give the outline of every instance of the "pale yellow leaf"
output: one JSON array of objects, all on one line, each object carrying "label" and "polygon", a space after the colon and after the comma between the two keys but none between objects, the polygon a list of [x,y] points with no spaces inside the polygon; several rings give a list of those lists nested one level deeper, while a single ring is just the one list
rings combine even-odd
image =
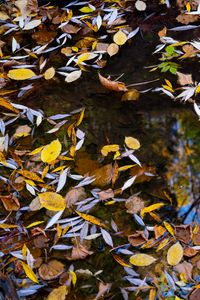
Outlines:
[{"label": "pale yellow leaf", "polygon": [[183,256],[183,249],[180,243],[178,241],[177,243],[170,247],[167,253],[167,260],[168,264],[174,266],[178,264],[181,260]]},{"label": "pale yellow leaf", "polygon": [[50,68],[49,68],[45,71],[44,76],[45,79],[48,80],[52,79],[54,77],[55,73],[55,69],[52,67]]},{"label": "pale yellow leaf", "polygon": [[48,295],[47,300],[65,300],[65,297],[68,293],[67,287],[64,285],[62,286],[61,286],[57,288],[53,289],[53,291]]},{"label": "pale yellow leaf", "polygon": [[136,150],[140,148],[140,143],[136,138],[130,137],[125,137],[125,143],[127,147],[131,149]]},{"label": "pale yellow leaf", "polygon": [[126,43],[127,39],[127,37],[125,33],[120,30],[113,36],[113,42],[114,40],[115,44],[120,45],[122,45]]},{"label": "pale yellow leaf", "polygon": [[112,43],[108,46],[107,50],[107,54],[108,53],[110,57],[118,53],[119,49],[119,46],[117,44],[113,43]]},{"label": "pale yellow leaf", "polygon": [[24,80],[29,79],[35,76],[37,75],[33,72],[33,71],[29,69],[22,68],[20,69],[14,69],[9,71],[7,75],[10,79],[17,80]]},{"label": "pale yellow leaf", "polygon": [[136,266],[142,266],[140,267],[148,266],[155,262],[156,260],[155,258],[149,255],[140,253],[141,254],[132,255],[129,260],[131,264],[135,265]]},{"label": "pale yellow leaf", "polygon": [[62,146],[58,139],[53,141],[52,142],[44,147],[41,153],[41,160],[46,163],[50,163],[56,159],[60,154]]}]

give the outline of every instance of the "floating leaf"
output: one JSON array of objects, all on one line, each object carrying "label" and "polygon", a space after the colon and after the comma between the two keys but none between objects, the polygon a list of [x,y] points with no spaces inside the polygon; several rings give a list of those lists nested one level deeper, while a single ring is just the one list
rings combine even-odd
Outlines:
[{"label": "floating leaf", "polygon": [[106,227],[104,228],[108,227],[99,219],[95,217],[94,216],[79,212],[80,211],[76,211],[77,214],[85,220],[93,224],[97,225],[101,227]]},{"label": "floating leaf", "polygon": [[146,3],[144,1],[138,0],[137,0],[135,4],[136,9],[139,11],[145,11],[146,9]]},{"label": "floating leaf", "polygon": [[143,218],[145,214],[153,211],[159,209],[165,205],[164,203],[157,203],[152,205],[151,205],[142,209],[141,212],[141,217]]},{"label": "floating leaf", "polygon": [[65,297],[68,293],[68,291],[66,285],[62,285],[64,286],[61,286],[57,288],[56,288],[48,295],[47,300],[65,300],[66,297]]},{"label": "floating leaf", "polygon": [[64,210],[66,206],[66,202],[64,198],[60,195],[54,192],[45,192],[38,195],[39,197],[40,202],[41,206],[45,208],[53,211],[57,211]]},{"label": "floating leaf", "polygon": [[36,19],[29,22],[25,25],[23,29],[26,30],[30,30],[40,25],[41,24],[41,20],[40,19],[36,20]]},{"label": "floating leaf", "polygon": [[64,265],[60,262],[56,260],[52,260],[49,262],[41,265],[38,271],[39,272],[39,276],[44,280],[50,280],[55,279],[61,275],[64,271]]},{"label": "floating leaf", "polygon": [[167,253],[167,260],[168,264],[172,265],[173,266],[177,265],[181,260],[183,256],[183,249],[180,243],[178,241],[177,243],[170,247]]},{"label": "floating leaf", "polygon": [[19,113],[19,112],[7,99],[1,98],[0,99],[0,106],[5,108],[9,110],[14,112],[15,113]]},{"label": "floating leaf", "polygon": [[25,177],[34,181],[43,182],[43,180],[36,174],[27,170],[19,170],[18,173],[24,177]]},{"label": "floating leaf", "polygon": [[67,75],[65,79],[65,81],[69,83],[74,81],[80,78],[82,73],[82,71],[80,70],[76,70],[78,71],[74,71],[68,74]]},{"label": "floating leaf", "polygon": [[31,268],[28,266],[30,265],[28,265],[22,261],[20,261],[21,264],[23,268],[25,273],[29,279],[36,283],[38,283],[38,280],[35,274]]},{"label": "floating leaf", "polygon": [[51,68],[47,69],[44,74],[44,78],[47,80],[49,80],[53,78],[55,74],[55,70],[52,66]]},{"label": "floating leaf", "polygon": [[113,43],[112,43],[108,46],[107,51],[107,52],[109,55],[111,57],[116,54],[117,54],[119,50],[119,46],[117,44]]},{"label": "floating leaf", "polygon": [[140,95],[139,91],[136,89],[132,89],[124,93],[121,99],[123,101],[137,101],[139,99]]},{"label": "floating leaf", "polygon": [[107,156],[109,153],[110,152],[115,152],[119,151],[119,145],[115,144],[111,145],[108,145],[104,146],[101,150],[101,152],[103,156]]},{"label": "floating leaf", "polygon": [[129,260],[131,264],[135,265],[136,266],[142,266],[140,267],[148,266],[155,262],[156,260],[155,258],[149,255],[145,254],[144,254],[140,253],[142,254],[138,254],[131,256]]},{"label": "floating leaf", "polygon": [[140,148],[140,143],[136,138],[130,137],[125,137],[125,143],[127,147],[131,149],[136,150]]},{"label": "floating leaf", "polygon": [[7,75],[10,79],[17,80],[24,80],[29,79],[37,75],[31,70],[29,69],[25,69],[21,68],[23,69],[14,69],[9,71]]},{"label": "floating leaf", "polygon": [[127,91],[127,89],[126,85],[122,82],[115,81],[111,81],[111,80],[104,77],[99,73],[99,75],[98,73],[99,79],[102,85],[106,88],[110,90],[112,90],[118,92]]},{"label": "floating leaf", "polygon": [[120,30],[113,36],[113,41],[118,45],[122,45],[126,43],[127,39],[127,37],[125,33]]},{"label": "floating leaf", "polygon": [[41,160],[46,163],[50,163],[56,159],[60,154],[62,146],[58,139],[53,141],[52,142],[44,147],[41,153]]}]

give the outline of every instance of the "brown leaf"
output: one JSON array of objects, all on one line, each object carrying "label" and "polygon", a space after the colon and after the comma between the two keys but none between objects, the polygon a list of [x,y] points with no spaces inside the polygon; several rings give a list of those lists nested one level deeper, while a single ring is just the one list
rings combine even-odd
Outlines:
[{"label": "brown leaf", "polygon": [[190,23],[197,22],[199,20],[199,16],[197,15],[181,14],[175,19],[178,21],[178,22],[186,25]]},{"label": "brown leaf", "polygon": [[102,85],[107,89],[118,92],[126,91],[128,90],[126,86],[123,82],[113,81],[111,81],[111,80],[104,77],[99,73],[98,76],[99,74],[99,79]]},{"label": "brown leaf", "polygon": [[185,249],[184,250],[184,256],[188,257],[192,257],[196,255],[198,252],[198,251],[190,247],[189,247]]},{"label": "brown leaf", "polygon": [[132,89],[124,93],[121,99],[121,101],[135,101],[139,100],[140,94],[138,90],[136,89]]},{"label": "brown leaf", "polygon": [[142,231],[136,231],[136,233],[128,236],[128,240],[131,245],[137,247],[137,246],[141,246],[143,244],[148,240],[144,234],[144,232]]},{"label": "brown leaf", "polygon": [[90,185],[100,186],[98,187],[103,187],[111,183],[113,172],[113,168],[112,164],[108,164],[90,173],[90,176],[94,176],[95,177],[95,181]]},{"label": "brown leaf", "polygon": [[65,197],[66,203],[66,204],[68,208],[71,207],[77,202],[86,198],[87,198],[87,193],[86,195],[84,187],[79,187],[77,188],[73,188],[67,193]]},{"label": "brown leaf", "polygon": [[184,242],[182,243],[188,244],[190,242],[192,233],[192,230],[190,225],[178,225],[180,226],[175,226],[175,235],[178,240]]},{"label": "brown leaf", "polygon": [[91,251],[89,251],[87,244],[81,244],[78,242],[72,249],[71,258],[66,257],[68,258],[66,259],[75,260],[84,259],[88,256],[93,254],[93,252]]},{"label": "brown leaf", "polygon": [[50,280],[58,278],[64,271],[64,265],[60,262],[57,260],[51,260],[50,262],[42,264],[38,270],[39,274],[40,277],[44,280]]},{"label": "brown leaf", "polygon": [[70,34],[74,34],[78,32],[81,28],[77,26],[71,24],[67,24],[63,26],[61,27],[63,28],[61,28],[63,32]]},{"label": "brown leaf", "polygon": [[111,188],[106,190],[105,190],[98,193],[97,193],[99,196],[100,200],[104,201],[114,197],[114,193],[112,189]]},{"label": "brown leaf", "polygon": [[178,83],[183,86],[186,85],[192,84],[194,83],[192,79],[192,75],[190,74],[184,74],[180,72],[177,72],[178,78]]},{"label": "brown leaf", "polygon": [[167,28],[165,26],[163,29],[158,32],[158,36],[161,38],[166,36],[167,32]]},{"label": "brown leaf", "polygon": [[174,270],[178,272],[180,274],[184,274],[184,277],[187,281],[192,280],[192,274],[193,266],[192,264],[185,261],[184,262],[179,264],[174,267]]},{"label": "brown leaf", "polygon": [[38,31],[32,34],[32,37],[38,44],[43,45],[47,44],[54,40],[55,36],[56,38],[57,33],[56,31],[44,30],[40,30],[42,31]]},{"label": "brown leaf", "polygon": [[194,289],[190,295],[189,296],[189,300],[196,300],[200,299],[200,289]]},{"label": "brown leaf", "polygon": [[135,196],[134,195],[130,197],[126,200],[125,205],[126,209],[127,207],[127,213],[128,213],[132,214],[137,213],[141,211],[141,209],[143,209],[145,205],[144,206],[144,202],[141,197]]},{"label": "brown leaf", "polygon": [[0,200],[3,202],[4,208],[8,211],[15,211],[19,210],[20,206],[20,204],[17,198],[12,194],[11,194],[7,196],[0,196]]},{"label": "brown leaf", "polygon": [[197,229],[196,233],[193,233],[193,237],[192,238],[194,245],[198,245],[199,247],[200,243],[200,225],[198,225],[198,229]]},{"label": "brown leaf", "polygon": [[103,297],[105,293],[108,293],[112,285],[113,284],[109,283],[100,282],[99,285],[99,289],[98,293],[94,299],[95,300],[97,300]]}]

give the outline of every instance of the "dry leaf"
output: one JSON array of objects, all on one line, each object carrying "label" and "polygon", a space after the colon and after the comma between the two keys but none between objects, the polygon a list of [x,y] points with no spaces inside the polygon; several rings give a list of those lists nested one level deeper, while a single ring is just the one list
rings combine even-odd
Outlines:
[{"label": "dry leaf", "polygon": [[108,164],[90,173],[90,176],[94,176],[95,177],[95,181],[92,182],[91,185],[96,186],[103,187],[107,185],[111,182],[113,174],[113,168],[112,164]]},{"label": "dry leaf", "polygon": [[102,201],[104,201],[114,197],[114,193],[112,189],[110,187],[109,189],[96,193],[99,195],[99,199]]},{"label": "dry leaf", "polygon": [[178,264],[181,260],[183,256],[183,249],[180,243],[178,241],[177,243],[170,247],[167,253],[167,260],[168,264],[174,266]]},{"label": "dry leaf", "polygon": [[113,43],[111,43],[107,48],[107,52],[109,55],[111,57],[118,53],[119,49],[119,46],[117,44]]},{"label": "dry leaf", "polygon": [[76,187],[78,188],[73,188],[67,193],[65,197],[66,203],[66,204],[68,208],[73,206],[75,203],[79,201],[87,198],[87,195],[85,191],[84,187]]},{"label": "dry leaf", "polygon": [[38,280],[35,274],[32,269],[31,269],[29,265],[28,265],[22,261],[20,261],[21,264],[23,268],[25,273],[29,279],[36,283],[38,283]]},{"label": "dry leaf", "polygon": [[180,72],[175,73],[178,75],[178,83],[183,86],[185,85],[189,85],[194,83],[192,79],[192,75],[190,74],[184,74]]},{"label": "dry leaf", "polygon": [[174,227],[175,231],[175,235],[178,240],[186,244],[190,244],[189,243],[192,237],[192,229],[190,225],[179,225]]},{"label": "dry leaf", "polygon": [[44,280],[50,280],[58,278],[64,271],[64,265],[60,262],[56,260],[52,260],[49,262],[41,265],[39,269],[38,268],[39,276]]},{"label": "dry leaf", "polygon": [[184,275],[184,279],[186,279],[186,281],[192,280],[192,274],[193,266],[192,264],[185,261],[184,262],[175,266],[174,269],[176,271],[180,274],[183,274]]},{"label": "dry leaf", "polygon": [[135,231],[137,232],[133,234],[128,236],[128,240],[131,245],[137,247],[137,246],[141,246],[143,244],[148,240],[144,234],[144,232],[142,231]]},{"label": "dry leaf", "polygon": [[0,199],[3,203],[4,207],[7,211],[15,211],[19,210],[20,206],[20,204],[17,198],[12,194],[11,194],[7,196],[1,196],[0,194]]},{"label": "dry leaf", "polygon": [[79,243],[77,244],[79,245],[74,246],[72,250],[71,257],[72,261],[73,260],[85,259],[88,256],[93,254],[93,252],[88,250],[86,246]]},{"label": "dry leaf", "polygon": [[127,91],[127,89],[126,85],[122,82],[115,81],[111,81],[111,80],[104,77],[99,73],[98,76],[99,74],[99,79],[102,85],[106,88],[110,90],[118,92]]},{"label": "dry leaf", "polygon": [[131,264],[133,264],[135,266],[139,266],[143,267],[148,266],[155,262],[156,260],[155,258],[149,255],[140,253],[141,254],[132,255],[129,260]]},{"label": "dry leaf", "polygon": [[119,151],[119,145],[115,144],[111,144],[113,145],[108,145],[104,146],[101,150],[101,152],[103,156],[107,156],[110,152],[115,152]]},{"label": "dry leaf", "polygon": [[144,209],[141,210],[141,214],[140,212],[142,218],[143,218],[145,214],[153,211],[159,209],[165,205],[164,203],[157,203],[152,205],[142,208]]}]

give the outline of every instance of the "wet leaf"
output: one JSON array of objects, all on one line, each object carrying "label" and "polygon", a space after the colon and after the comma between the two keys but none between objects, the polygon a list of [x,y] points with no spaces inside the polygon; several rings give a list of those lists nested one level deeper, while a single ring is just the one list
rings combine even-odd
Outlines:
[{"label": "wet leaf", "polygon": [[111,81],[111,80],[104,77],[99,73],[98,76],[99,74],[99,79],[102,85],[107,89],[118,92],[127,91],[127,89],[126,85],[122,82],[115,81]]},{"label": "wet leaf", "polygon": [[65,300],[65,296],[68,294],[68,290],[66,286],[64,285],[62,286],[61,286],[57,288],[56,288],[48,295],[47,300]]},{"label": "wet leaf", "polygon": [[23,69],[14,69],[9,71],[8,74],[7,74],[10,79],[17,80],[23,80],[30,79],[35,76],[37,75],[31,70],[29,69],[25,69],[21,68]]},{"label": "wet leaf", "polygon": [[52,68],[47,69],[44,74],[44,78],[47,80],[48,80],[52,79],[55,75],[55,71],[54,67],[50,67]]},{"label": "wet leaf", "polygon": [[144,207],[144,202],[141,197],[135,196],[134,195],[130,197],[126,200],[125,205],[127,209],[127,213],[134,214],[140,212]]},{"label": "wet leaf", "polygon": [[9,110],[14,112],[15,113],[19,113],[19,111],[14,107],[13,106],[7,99],[1,98],[0,99],[0,107],[3,107]]},{"label": "wet leaf", "polygon": [[20,261],[21,264],[23,268],[25,273],[29,279],[33,281],[34,283],[38,283],[38,280],[35,274],[32,269],[31,269],[29,265],[28,265],[22,261]]},{"label": "wet leaf", "polygon": [[136,150],[140,148],[140,143],[136,138],[130,137],[125,137],[125,143],[127,147],[131,149]]},{"label": "wet leaf", "polygon": [[113,42],[114,40],[115,44],[120,45],[124,45],[126,43],[127,39],[127,37],[125,33],[120,30],[113,36]]},{"label": "wet leaf", "polygon": [[43,180],[36,174],[30,171],[26,170],[19,170],[18,173],[24,177],[25,177],[34,181],[43,182]]},{"label": "wet leaf", "polygon": [[64,198],[60,195],[54,192],[45,192],[38,195],[41,206],[45,208],[53,211],[57,211],[64,210],[66,206],[66,203]]},{"label": "wet leaf", "polygon": [[52,280],[58,278],[64,271],[64,265],[60,262],[57,260],[52,260],[47,263],[42,264],[38,270],[39,274],[40,277],[44,280]]},{"label": "wet leaf", "polygon": [[141,254],[136,254],[131,256],[129,260],[131,264],[133,264],[135,266],[139,266],[143,267],[148,266],[155,262],[156,260],[155,258],[149,255],[140,253]]},{"label": "wet leaf", "polygon": [[170,247],[167,253],[167,260],[168,264],[169,264],[173,266],[177,265],[182,259],[183,255],[183,249],[180,243],[178,241],[177,243]]},{"label": "wet leaf", "polygon": [[87,195],[85,191],[84,187],[76,187],[78,188],[73,188],[66,194],[65,198],[67,207],[72,207],[77,202],[86,198],[87,198]]},{"label": "wet leaf", "polygon": [[141,217],[143,218],[145,214],[153,211],[159,209],[165,205],[164,203],[155,203],[157,204],[153,204],[147,207],[144,207],[141,211]]},{"label": "wet leaf", "polygon": [[101,152],[103,156],[107,156],[110,152],[115,152],[119,151],[119,145],[115,144],[111,145],[108,145],[104,146],[101,150]]},{"label": "wet leaf", "polygon": [[76,211],[77,214],[85,220],[93,224],[97,225],[101,227],[106,227],[104,228],[108,227],[99,219],[91,215],[90,215]]},{"label": "wet leaf", "polygon": [[144,1],[138,0],[137,0],[135,4],[136,9],[139,11],[145,11],[146,9],[146,3]]},{"label": "wet leaf", "polygon": [[119,46],[117,44],[113,43],[112,43],[108,46],[107,51],[107,52],[109,55],[111,57],[118,53],[119,49]]},{"label": "wet leaf", "polygon": [[55,160],[60,155],[62,146],[61,147],[61,142],[60,144],[59,140],[54,140],[49,144],[44,147],[41,153],[41,160],[46,163],[50,163]]},{"label": "wet leaf", "polygon": [[140,95],[139,91],[136,89],[131,89],[124,93],[121,99],[123,101],[137,101],[139,99]]}]

